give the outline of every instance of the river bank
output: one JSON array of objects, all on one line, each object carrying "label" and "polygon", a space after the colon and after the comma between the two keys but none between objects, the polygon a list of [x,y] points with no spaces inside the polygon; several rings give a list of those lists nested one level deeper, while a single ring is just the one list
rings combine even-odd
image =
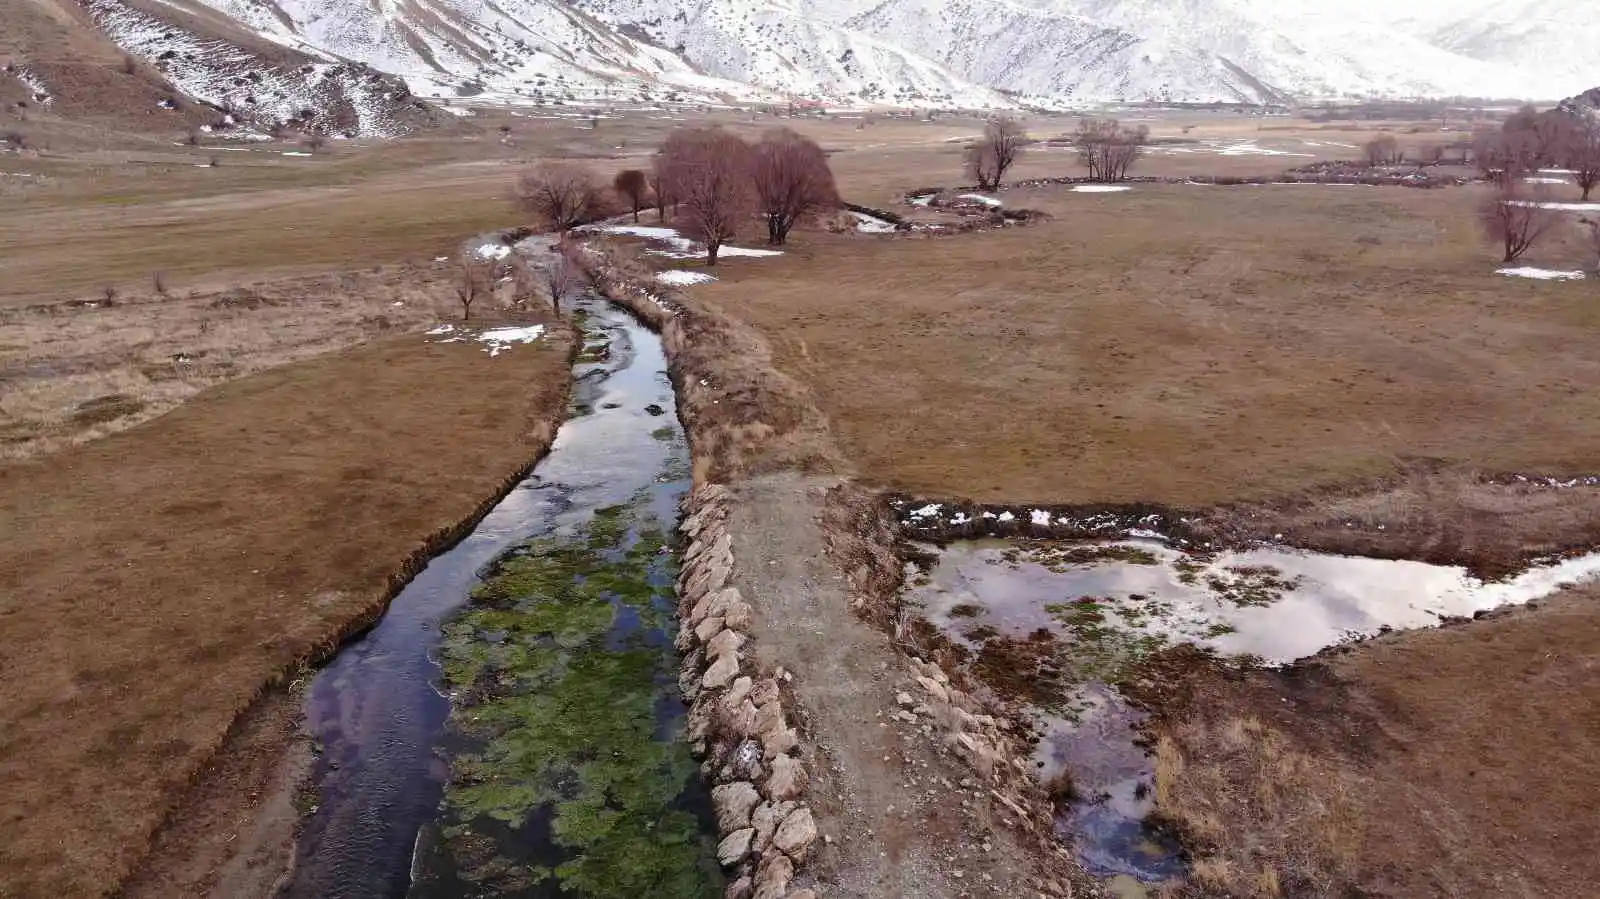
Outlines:
[{"label": "river bank", "polygon": [[[0,704],[8,728],[0,766],[5,824],[0,824],[0,884],[15,895],[100,896],[120,884],[169,896],[202,891],[220,875],[224,857],[251,835],[239,809],[262,803],[269,777],[231,769],[224,759],[276,763],[284,736],[281,700],[298,669],[374,617],[397,587],[483,510],[483,499],[508,489],[547,445],[564,410],[572,337],[558,325],[541,341],[492,358],[475,346],[430,344],[414,333],[275,370],[209,390],[158,420],[95,443],[0,469],[0,518],[10,525],[0,564],[9,584],[0,606],[9,639],[0,651],[8,685]],[[144,859],[166,830],[184,823],[206,839],[184,842],[182,855]],[[439,452],[440,433],[450,433],[451,452]]]}]

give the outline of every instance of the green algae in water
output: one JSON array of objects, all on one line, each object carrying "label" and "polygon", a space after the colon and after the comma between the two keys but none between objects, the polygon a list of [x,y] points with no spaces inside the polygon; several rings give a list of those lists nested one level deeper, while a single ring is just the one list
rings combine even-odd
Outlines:
[{"label": "green algae in water", "polygon": [[584,532],[572,537],[537,539],[509,557],[475,593],[470,608],[446,626],[441,652],[447,688],[453,693],[452,727],[473,749],[456,757],[445,796],[442,835],[457,875],[478,889],[500,895],[707,899],[721,895],[722,879],[714,857],[714,839],[685,796],[698,789],[697,767],[677,733],[676,696],[676,659],[671,647],[673,563],[659,525],[638,522],[632,506],[599,510]]}]

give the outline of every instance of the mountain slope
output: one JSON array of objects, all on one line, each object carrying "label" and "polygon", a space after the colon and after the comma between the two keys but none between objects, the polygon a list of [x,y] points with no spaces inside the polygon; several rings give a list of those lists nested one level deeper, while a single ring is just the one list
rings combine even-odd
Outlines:
[{"label": "mountain slope", "polygon": [[1544,93],[1559,97],[1585,90],[1600,80],[1600,45],[1594,24],[1600,19],[1600,11],[1591,0],[1497,0],[1470,5],[1456,6],[1431,16],[1402,20],[1400,27],[1435,46],[1461,56],[1527,72],[1540,73]]},{"label": "mountain slope", "polygon": [[[776,102],[809,97],[834,105],[1006,107],[1018,103],[1054,107],[1097,101],[1265,102],[1460,95],[1554,99],[1590,87],[1600,69],[1600,22],[1585,9],[1593,0],[1462,0],[1473,5],[1337,8],[1327,0],[0,0],[0,61],[14,68],[0,79],[0,98],[50,94],[53,65],[71,63],[72,52],[46,53],[48,46],[78,45],[78,75],[104,88],[123,49],[149,62],[147,82],[131,103],[148,108],[151,92],[176,89],[261,127],[283,122],[354,134],[391,135],[439,124],[438,114],[417,97],[474,97],[478,102],[600,104],[610,101]],[[62,40],[62,34],[97,29],[104,33]]]}]

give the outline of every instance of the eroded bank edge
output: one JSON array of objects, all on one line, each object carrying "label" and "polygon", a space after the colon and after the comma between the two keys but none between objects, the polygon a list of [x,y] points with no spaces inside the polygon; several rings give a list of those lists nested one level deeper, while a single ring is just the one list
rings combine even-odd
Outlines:
[{"label": "eroded bank edge", "polygon": [[[398,565],[368,605],[261,684],[208,753],[207,760],[190,773],[184,792],[172,801],[134,864],[111,895],[123,899],[159,894],[168,882],[169,872],[182,866],[183,859],[211,853],[218,863],[205,887],[211,888],[223,865],[254,851],[272,852],[267,846],[232,846],[233,836],[214,829],[186,827],[189,822],[209,819],[204,812],[215,803],[238,807],[251,799],[222,788],[229,771],[226,759],[240,749],[251,721],[270,716],[269,706],[292,700],[292,691],[308,672],[327,663],[346,645],[376,625],[395,597],[435,558],[467,538],[480,522],[534,470],[548,453],[564,419],[572,387],[570,377],[551,395],[551,408],[531,410],[530,426],[523,439],[532,450],[526,460],[510,472],[464,517],[423,537]],[[287,764],[298,769],[298,774],[282,781],[278,788],[298,793],[306,788],[311,766],[293,764],[292,753],[309,749],[302,728],[280,734],[279,745],[271,752],[256,750],[264,766],[251,774],[261,781],[273,778],[272,772]],[[582,344],[570,328],[554,328],[549,338],[563,343],[568,371],[576,362]],[[275,878],[279,885],[292,871],[294,833],[285,834],[290,844],[286,868]],[[276,894],[275,886],[263,896]]]}]

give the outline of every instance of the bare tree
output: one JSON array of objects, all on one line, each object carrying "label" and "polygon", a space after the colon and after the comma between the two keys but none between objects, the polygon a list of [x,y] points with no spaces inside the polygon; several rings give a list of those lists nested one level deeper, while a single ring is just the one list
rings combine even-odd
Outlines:
[{"label": "bare tree", "polygon": [[790,231],[802,217],[819,211],[838,208],[840,202],[834,178],[825,153],[817,143],[788,128],[779,128],[767,132],[754,150],[754,180],[760,212],[766,219],[769,233],[768,244],[784,245]]},{"label": "bare tree", "polygon": [[639,219],[639,212],[644,205],[644,200],[648,187],[647,177],[643,171],[636,169],[627,169],[618,173],[613,181],[613,188],[616,193],[627,200],[631,209],[635,224]]},{"label": "bare tree", "polygon": [[569,164],[553,163],[538,166],[519,174],[514,190],[515,200],[520,209],[538,222],[562,234],[592,217],[599,205],[599,193],[593,176],[588,170]]},{"label": "bare tree", "polygon": [[1148,129],[1144,126],[1126,127],[1114,119],[1085,119],[1071,137],[1080,161],[1088,168],[1091,180],[1109,182],[1124,180],[1130,167],[1142,154],[1148,139]]},{"label": "bare tree", "polygon": [[587,281],[581,262],[577,258],[578,247],[573,241],[563,240],[542,270],[544,286],[551,300],[553,312],[560,313],[562,301],[582,289]]},{"label": "bare tree", "polygon": [[679,129],[668,137],[661,150],[664,160],[664,182],[683,211],[681,227],[686,235],[707,245],[707,265],[715,265],[722,244],[736,236],[740,225],[754,212],[753,167],[753,149],[740,138],[718,127]]},{"label": "bare tree", "polygon": [[1594,261],[1592,271],[1600,275],[1600,220],[1584,217],[1579,219],[1579,225],[1581,237],[1589,252],[1590,259]]},{"label": "bare tree", "polygon": [[1368,166],[1392,165],[1401,163],[1404,157],[1397,140],[1393,135],[1381,134],[1366,143],[1363,147],[1364,158]]},{"label": "bare tree", "polygon": [[1549,208],[1545,202],[1546,196],[1543,191],[1526,189],[1516,177],[1504,177],[1482,202],[1479,211],[1480,221],[1487,235],[1503,247],[1503,263],[1513,262],[1530,249],[1562,219],[1558,211]]},{"label": "bare tree", "polygon": [[1560,161],[1573,139],[1573,133],[1577,124],[1573,117],[1559,109],[1552,109],[1536,115],[1528,132],[1528,139],[1534,163],[1541,166],[1554,164]]},{"label": "bare tree", "polygon": [[1595,186],[1600,183],[1600,115],[1584,112],[1576,121],[1569,135],[1569,141],[1565,154],[1566,165],[1574,172],[1575,181],[1582,190],[1582,201],[1588,201]]},{"label": "bare tree", "polygon": [[652,170],[647,176],[649,186],[658,216],[658,221],[665,222],[666,218],[666,207],[670,198],[670,186],[667,179],[666,168],[666,158],[659,153],[654,160]]},{"label": "bare tree", "polygon": [[980,190],[998,190],[1006,171],[1010,169],[1021,154],[1028,137],[1019,122],[1009,116],[999,115],[990,119],[979,142],[968,149],[965,162],[967,173],[976,180]]},{"label": "bare tree", "polygon": [[493,260],[485,259],[474,250],[468,249],[463,251],[459,257],[454,286],[455,292],[462,309],[462,321],[470,320],[471,309],[475,301],[492,291],[495,264]]}]

